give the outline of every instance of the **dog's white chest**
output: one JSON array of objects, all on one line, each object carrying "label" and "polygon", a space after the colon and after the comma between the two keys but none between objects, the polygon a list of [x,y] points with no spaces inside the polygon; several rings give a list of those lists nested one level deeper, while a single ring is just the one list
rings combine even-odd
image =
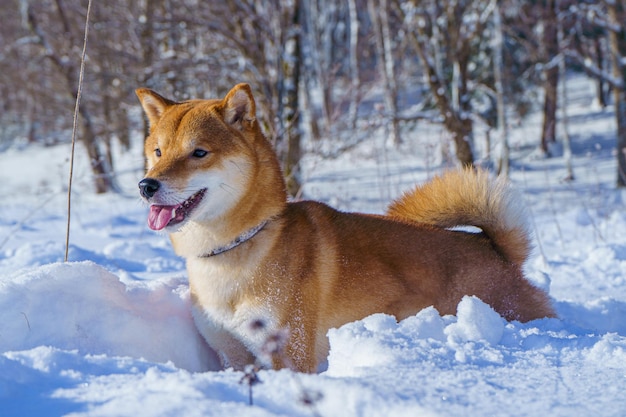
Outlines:
[{"label": "dog's white chest", "polygon": [[272,308],[263,297],[256,298],[242,295],[247,293],[252,283],[253,277],[252,272],[221,267],[219,263],[200,259],[188,262],[189,279],[193,297],[193,313],[198,329],[212,347],[220,351],[228,351],[233,349],[232,345],[238,341],[242,344],[251,352],[256,354],[260,351],[270,335],[278,329],[278,320]]}]

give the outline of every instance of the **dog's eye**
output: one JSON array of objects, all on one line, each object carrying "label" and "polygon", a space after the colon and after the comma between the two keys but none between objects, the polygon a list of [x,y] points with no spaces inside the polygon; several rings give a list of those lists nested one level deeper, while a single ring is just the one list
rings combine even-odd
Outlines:
[{"label": "dog's eye", "polygon": [[196,158],[201,158],[205,157],[208,153],[209,152],[201,149],[197,149],[193,151],[192,156]]},{"label": "dog's eye", "polygon": [[157,148],[154,150],[156,157],[161,157],[161,150],[158,148]]}]

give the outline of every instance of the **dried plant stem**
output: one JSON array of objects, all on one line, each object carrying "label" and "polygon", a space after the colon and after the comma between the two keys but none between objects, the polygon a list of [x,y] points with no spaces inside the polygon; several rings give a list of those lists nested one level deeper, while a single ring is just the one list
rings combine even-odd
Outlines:
[{"label": "dried plant stem", "polygon": [[67,200],[67,222],[66,231],[65,254],[64,261],[68,263],[71,214],[71,199],[74,161],[77,125],[77,123],[84,75],[85,61],[86,52],[89,27],[89,20],[92,1],[90,0],[88,2],[85,21],[84,38],[79,77],[73,120],[73,125],[71,143],[71,148],[69,174]]}]

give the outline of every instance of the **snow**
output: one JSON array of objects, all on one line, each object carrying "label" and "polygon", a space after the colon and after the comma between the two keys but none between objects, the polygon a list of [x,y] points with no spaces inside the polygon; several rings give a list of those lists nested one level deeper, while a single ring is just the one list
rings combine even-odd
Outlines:
[{"label": "snow", "polygon": [[[0,179],[4,196],[0,205],[0,416],[374,416],[626,416],[626,216],[623,191],[615,190],[615,128],[612,110],[592,108],[591,83],[576,78],[569,93],[575,182],[559,181],[566,171],[557,146],[555,159],[533,159],[541,119],[536,114],[511,130],[513,185],[524,197],[534,233],[535,250],[526,266],[528,278],[549,291],[560,318],[538,320],[528,323],[506,322],[481,300],[468,295],[459,303],[457,315],[441,317],[432,306],[398,323],[392,316],[377,314],[329,331],[330,350],[327,370],[311,376],[287,371],[259,371],[260,382],[252,387],[253,406],[249,405],[249,389],[241,372],[218,369],[217,360],[193,326],[184,262],[173,254],[166,236],[147,229],[148,210],[139,201],[136,184],[141,178],[142,162],[140,144],[129,151],[118,151],[119,195],[93,196],[83,153],[78,154],[68,263],[63,263],[65,234],[67,146],[10,148],[0,153]],[[436,147],[444,135],[438,126],[421,124],[401,149],[386,148],[380,134],[331,160],[308,155],[304,164],[305,194],[345,210],[381,212],[389,199],[444,169]]]},{"label": "snow", "polygon": [[[204,343],[197,333],[190,319],[188,287],[182,278],[165,280],[122,283],[119,278],[93,262],[86,261],[69,264],[55,263],[18,273],[3,281],[0,291],[0,321],[6,324],[4,331],[12,337],[0,339],[0,348],[3,352],[24,350],[49,345],[63,349],[76,349],[83,354],[102,354],[135,357],[158,363],[172,362],[175,366],[194,371],[201,371],[211,367],[216,367],[216,363],[209,362],[211,358]],[[50,326],[50,318],[54,318],[54,326]],[[169,329],[166,336],[163,329]]]}]

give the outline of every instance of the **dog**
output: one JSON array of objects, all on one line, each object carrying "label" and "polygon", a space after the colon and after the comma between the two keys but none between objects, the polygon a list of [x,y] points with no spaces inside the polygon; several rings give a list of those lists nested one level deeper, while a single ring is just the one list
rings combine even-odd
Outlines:
[{"label": "dog", "polygon": [[[260,129],[255,101],[249,84],[236,84],[223,99],[174,101],[145,88],[135,90],[151,128],[145,142],[147,174],[139,183],[140,194],[149,205],[148,224],[151,229],[169,233],[175,252],[186,259],[193,316],[200,333],[221,358],[223,366],[240,370],[255,362],[278,369],[288,367],[301,372],[316,372],[325,361],[329,350],[327,331],[377,312],[391,314],[401,320],[433,305],[442,315],[455,314],[457,305],[465,294],[479,297],[507,320],[527,321],[556,315],[546,293],[526,280],[521,267],[529,255],[530,243],[523,211],[512,189],[504,180],[491,178],[488,173],[473,168],[449,171],[394,201],[384,216],[341,212],[317,201],[288,202],[285,182],[275,151]],[[481,232],[450,230],[461,225],[477,226]],[[274,343],[268,355],[268,339]]]}]

